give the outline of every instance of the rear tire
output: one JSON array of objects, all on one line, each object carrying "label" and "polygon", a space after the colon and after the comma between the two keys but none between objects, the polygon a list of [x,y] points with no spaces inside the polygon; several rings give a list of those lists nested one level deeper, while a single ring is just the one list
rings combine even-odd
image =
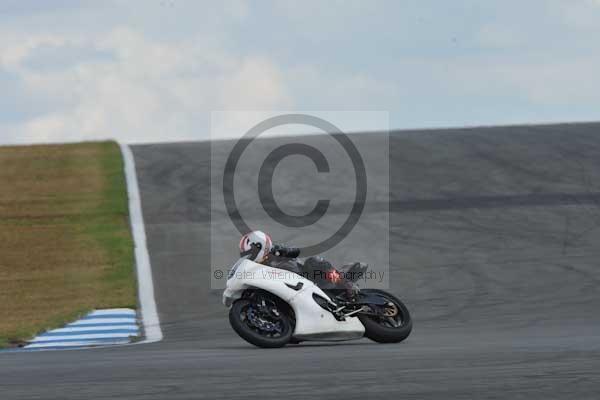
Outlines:
[{"label": "rear tire", "polygon": [[[276,307],[279,313],[279,317],[276,323],[280,330],[274,337],[271,331],[264,331],[254,325],[248,317],[248,313],[249,307],[252,311],[259,306],[250,298],[243,298],[234,302],[229,313],[229,320],[232,327],[239,336],[248,342],[256,346],[263,348],[277,348],[285,346],[291,339],[293,332],[293,325],[285,307]],[[280,303],[278,298],[275,304]]]},{"label": "rear tire", "polygon": [[359,314],[358,317],[365,328],[365,336],[374,341],[380,343],[397,343],[406,339],[412,331],[412,321],[407,307],[396,297],[384,291],[375,289],[364,289],[360,292],[380,295],[395,304],[401,321],[401,325],[394,327],[386,325],[390,324],[384,318],[380,318],[373,316]]}]

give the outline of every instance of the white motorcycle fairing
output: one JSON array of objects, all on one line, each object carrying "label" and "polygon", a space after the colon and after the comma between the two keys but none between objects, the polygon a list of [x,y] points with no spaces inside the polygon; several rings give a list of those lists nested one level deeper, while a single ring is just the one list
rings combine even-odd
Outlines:
[{"label": "white motorcycle fairing", "polygon": [[229,308],[234,301],[242,297],[243,292],[248,289],[262,289],[278,297],[290,305],[294,311],[296,320],[293,337],[302,340],[345,340],[362,338],[366,329],[357,317],[347,317],[342,321],[337,320],[332,313],[320,306],[313,298],[313,293],[330,301],[330,297],[311,281],[290,271],[268,267],[246,259],[240,259],[231,269],[223,296],[223,303]]}]

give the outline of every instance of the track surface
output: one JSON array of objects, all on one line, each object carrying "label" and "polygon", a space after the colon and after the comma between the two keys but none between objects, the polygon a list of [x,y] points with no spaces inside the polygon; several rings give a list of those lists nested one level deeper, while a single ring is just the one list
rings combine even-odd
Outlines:
[{"label": "track surface", "polygon": [[391,137],[391,227],[392,291],[405,300],[414,317],[414,333],[400,345],[378,345],[365,340],[335,345],[308,344],[267,351],[253,348],[238,338],[228,325],[226,309],[220,304],[221,292],[209,290],[209,147],[207,143],[136,146],[134,152],[137,162],[158,303],[165,340],[157,344],[94,350],[0,355],[0,399],[143,398],[164,399],[205,398],[340,398],[471,399],[476,398],[597,399],[600,393],[600,124],[561,125],[394,133]]}]

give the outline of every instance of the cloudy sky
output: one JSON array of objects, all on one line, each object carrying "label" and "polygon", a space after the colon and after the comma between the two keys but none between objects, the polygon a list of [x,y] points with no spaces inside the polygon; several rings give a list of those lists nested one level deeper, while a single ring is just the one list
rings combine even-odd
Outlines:
[{"label": "cloudy sky", "polygon": [[[51,142],[114,138],[129,142],[208,139],[211,110],[309,110],[388,111],[391,128],[403,128],[600,120],[600,0],[417,1],[210,1],[158,0],[48,1],[0,0],[0,143]],[[369,121],[356,121],[356,129],[369,129]]]}]

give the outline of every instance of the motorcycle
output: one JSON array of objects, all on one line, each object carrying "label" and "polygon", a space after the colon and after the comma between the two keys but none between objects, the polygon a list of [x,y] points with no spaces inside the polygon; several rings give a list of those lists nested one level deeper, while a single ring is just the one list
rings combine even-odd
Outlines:
[{"label": "motorcycle", "polygon": [[[229,308],[229,321],[235,332],[246,341],[256,346],[266,348],[275,348],[310,340],[327,341],[338,341],[358,339],[365,337],[380,343],[398,343],[407,338],[412,330],[412,322],[408,309],[398,298],[384,291],[376,289],[362,289],[350,298],[338,290],[321,289],[316,283],[296,273],[259,264],[247,259],[242,258],[230,269],[225,289],[223,293],[223,304]],[[337,270],[345,276],[360,276],[359,272],[366,270],[366,266],[357,264]]]}]

